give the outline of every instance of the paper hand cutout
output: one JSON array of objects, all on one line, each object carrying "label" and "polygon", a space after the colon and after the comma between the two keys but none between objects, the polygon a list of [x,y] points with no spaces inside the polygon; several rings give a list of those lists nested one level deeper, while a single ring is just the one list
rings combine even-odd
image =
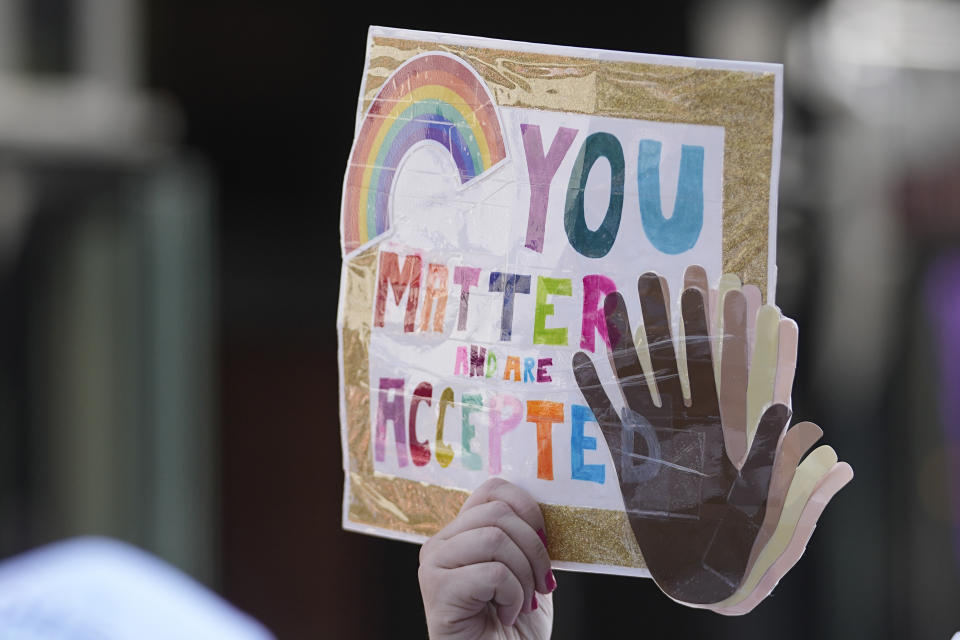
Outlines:
[{"label": "paper hand cutout", "polygon": [[[737,450],[743,451],[750,440],[759,413],[768,402],[789,404],[796,363],[798,326],[772,305],[761,306],[761,295],[756,287],[741,284],[735,275],[727,274],[720,279],[718,290],[710,292],[713,343],[721,410],[728,453],[735,460]],[[836,453],[829,446],[821,446],[800,462],[801,458],[824,434],[814,423],[802,422],[789,429],[778,444],[764,521],[753,548],[744,581],[733,595],[723,601],[709,605],[700,605],[726,615],[741,615],[750,611],[765,598],[800,557],[826,504],[854,475],[848,463],[837,461]],[[702,267],[690,266],[685,275],[685,286],[707,287],[707,277]]]},{"label": "paper hand cutout", "polygon": [[574,356],[573,364],[576,380],[603,433],[613,458],[629,520],[654,581],[671,597],[686,603],[713,604],[733,595],[743,580],[755,541],[763,523],[777,443],[792,413],[784,404],[772,404],[763,413],[741,469],[726,451],[703,293],[698,287],[685,290],[681,302],[690,393],[689,407],[684,401],[665,297],[657,274],[647,273],[638,282],[645,331],[660,404],[656,405],[642,369],[623,299],[617,292],[604,301],[607,329],[612,347],[611,364],[630,414],[617,415],[589,357],[581,351]]},{"label": "paper hand cutout", "polygon": [[677,352],[671,337],[666,283],[653,273],[643,275],[638,283],[644,322],[637,328],[635,344],[630,339],[630,325],[622,298],[614,293],[606,302],[607,327],[613,348],[609,358],[629,410],[617,416],[588,356],[582,352],[574,356],[574,372],[582,392],[594,412],[612,454],[629,519],[654,580],[669,596],[686,604],[728,615],[746,614],[765,598],[801,555],[826,504],[853,476],[852,470],[826,445],[799,461],[823,434],[818,426],[805,421],[786,431],[797,350],[797,326],[771,305],[761,306],[760,291],[729,274],[722,277],[717,290],[709,290],[705,270],[691,265],[685,275],[685,291],[681,301],[683,339]]}]

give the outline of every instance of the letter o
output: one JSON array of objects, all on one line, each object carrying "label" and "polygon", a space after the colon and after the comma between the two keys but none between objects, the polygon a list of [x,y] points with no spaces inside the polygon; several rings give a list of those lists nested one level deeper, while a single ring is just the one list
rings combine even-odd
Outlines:
[{"label": "letter o", "polygon": [[[592,258],[601,258],[609,252],[613,245],[619,229],[622,213],[625,173],[624,157],[622,147],[618,139],[610,133],[598,132],[588,136],[581,148],[572,171],[568,187],[564,218],[564,227],[571,246],[582,255]],[[601,157],[606,158],[611,166],[611,193],[605,217],[598,228],[594,231],[587,226],[584,207],[584,192],[589,174],[594,164]]]}]

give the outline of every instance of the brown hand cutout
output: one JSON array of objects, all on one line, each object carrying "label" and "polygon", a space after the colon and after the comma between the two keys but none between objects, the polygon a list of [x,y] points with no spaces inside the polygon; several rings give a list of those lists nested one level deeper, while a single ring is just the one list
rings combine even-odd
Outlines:
[{"label": "brown hand cutout", "polygon": [[572,358],[577,383],[600,426],[612,455],[629,521],[653,578],[668,595],[681,602],[717,603],[735,592],[744,576],[756,538],[763,523],[777,443],[790,416],[788,407],[775,403],[762,414],[755,438],[740,470],[726,452],[702,291],[696,288],[686,289],[681,299],[691,397],[688,407],[682,396],[668,313],[658,275],[647,273],[638,282],[644,324],[661,405],[654,404],[638,358],[624,302],[619,293],[610,294],[604,302],[608,333],[613,349],[609,357],[625,401],[632,413],[619,417],[600,382],[591,358],[581,351]]},{"label": "brown hand cutout", "polygon": [[760,553],[774,533],[784,506],[785,499],[802,457],[823,436],[823,431],[812,422],[802,422],[793,426],[783,435],[775,460],[773,474],[769,487],[766,511],[763,523],[754,545],[747,567],[747,571],[751,570]]},{"label": "brown hand cutout", "polygon": [[748,385],[748,348],[747,331],[748,308],[746,298],[740,290],[731,290],[726,293],[723,299],[723,332],[720,369],[720,407],[728,456],[738,465],[744,458],[747,448],[747,405],[746,401]]},{"label": "brown hand cutout", "polygon": [[853,479],[853,469],[846,462],[838,462],[820,479],[803,508],[799,519],[791,529],[790,540],[778,555],[748,595],[738,602],[728,605],[722,604],[713,610],[724,615],[742,615],[749,612],[768,596],[780,580],[799,559],[805,549],[819,518],[826,506],[837,492]]}]

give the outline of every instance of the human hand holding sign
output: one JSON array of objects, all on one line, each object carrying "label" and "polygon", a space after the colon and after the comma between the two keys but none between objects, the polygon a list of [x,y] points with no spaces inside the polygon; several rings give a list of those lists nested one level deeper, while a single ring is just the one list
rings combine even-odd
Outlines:
[{"label": "human hand holding sign", "polygon": [[430,636],[433,640],[466,638],[544,640],[550,637],[553,617],[552,591],[557,588],[546,547],[545,523],[538,504],[526,491],[499,478],[491,478],[477,489],[465,502],[456,518],[422,546],[420,558],[419,578]]},{"label": "human hand holding sign", "polygon": [[770,405],[762,414],[741,468],[726,451],[703,293],[698,287],[687,288],[681,299],[690,400],[689,406],[683,397],[667,305],[658,275],[649,272],[638,279],[638,290],[659,405],[655,402],[638,357],[623,299],[618,292],[606,297],[605,309],[611,364],[628,411],[618,415],[601,383],[596,369],[587,354],[579,352],[573,358],[574,377],[600,426],[612,455],[630,523],[654,581],[671,597],[682,602],[704,604],[719,602],[735,593],[745,575],[755,541],[764,520],[769,486],[778,442],[790,418],[790,410],[780,402]]}]

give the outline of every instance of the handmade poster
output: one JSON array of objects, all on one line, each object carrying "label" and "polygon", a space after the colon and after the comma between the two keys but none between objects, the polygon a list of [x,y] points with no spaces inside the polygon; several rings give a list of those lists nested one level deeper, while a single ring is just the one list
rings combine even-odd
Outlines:
[{"label": "handmade poster", "polygon": [[[816,517],[806,506],[835,494],[834,483],[817,493],[837,459],[824,453],[824,463],[796,470],[812,429],[786,431],[797,327],[774,307],[777,181],[782,113],[782,70],[778,65],[608,52],[371,27],[340,214],[343,261],[337,326],[340,340],[340,419],[345,477],[343,525],[346,529],[422,543],[454,517],[468,493],[493,475],[525,487],[540,503],[547,522],[554,567],[653,577],[672,598],[734,611],[783,574],[768,573],[785,551],[762,553],[755,540],[802,550]],[[717,584],[697,578],[698,588],[670,585],[683,583],[684,560],[664,549],[640,550],[667,530],[649,524],[721,517],[698,563],[728,566]],[[763,476],[763,502],[744,526],[753,531],[747,544],[724,528],[730,523],[702,501]],[[713,485],[704,480],[716,458],[727,461]],[[678,421],[699,422],[682,433]]]}]

